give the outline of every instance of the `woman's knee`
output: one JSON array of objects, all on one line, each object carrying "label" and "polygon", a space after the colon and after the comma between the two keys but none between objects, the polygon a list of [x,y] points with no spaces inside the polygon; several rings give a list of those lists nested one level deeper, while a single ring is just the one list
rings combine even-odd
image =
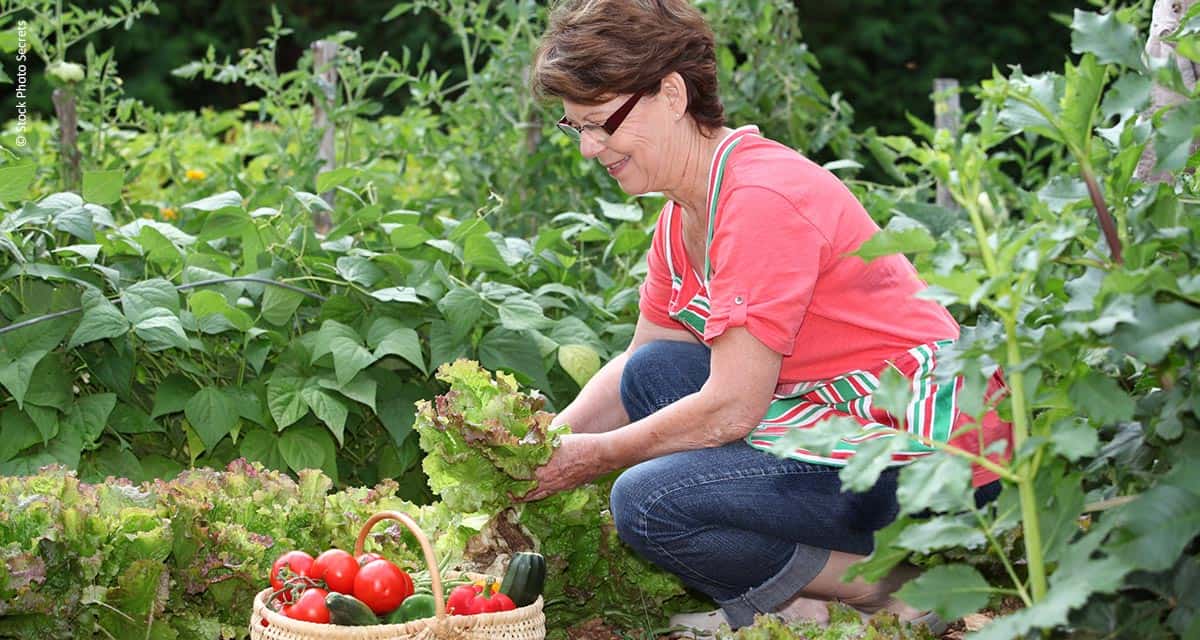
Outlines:
[{"label": "woman's knee", "polygon": [[642,346],[633,352],[623,368],[620,383],[621,400],[631,420],[638,420],[685,396],[698,390],[708,377],[709,353],[707,348],[697,343],[666,340],[656,340]]}]

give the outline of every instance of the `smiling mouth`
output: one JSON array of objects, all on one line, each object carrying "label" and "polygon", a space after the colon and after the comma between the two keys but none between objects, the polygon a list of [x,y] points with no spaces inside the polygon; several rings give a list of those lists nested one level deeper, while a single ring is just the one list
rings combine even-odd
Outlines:
[{"label": "smiling mouth", "polygon": [[630,158],[629,156],[626,156],[620,160],[616,162],[611,164],[605,165],[607,170],[610,174],[615,175],[622,168],[626,165]]}]

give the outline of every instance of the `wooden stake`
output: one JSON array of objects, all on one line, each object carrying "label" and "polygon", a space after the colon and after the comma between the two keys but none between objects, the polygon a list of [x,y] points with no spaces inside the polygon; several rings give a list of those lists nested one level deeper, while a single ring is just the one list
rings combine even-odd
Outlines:
[{"label": "wooden stake", "polygon": [[[314,96],[314,129],[323,132],[317,155],[322,164],[318,171],[318,175],[336,168],[335,129],[326,108],[332,108],[336,99],[337,75],[336,67],[333,63],[336,58],[338,44],[320,39],[312,44],[314,73],[318,84],[322,89],[324,96]],[[328,211],[314,211],[312,215],[317,234],[326,235],[332,228],[332,219]],[[320,194],[327,204],[332,208],[334,200],[334,191],[330,190]]]},{"label": "wooden stake", "polygon": [[[958,90],[959,84],[957,80],[952,78],[935,78],[933,88],[934,112],[935,129],[940,130],[947,130],[953,135],[957,134],[961,120],[961,110]],[[940,207],[955,208],[955,202],[946,185],[939,180],[937,184],[936,202]]]},{"label": "wooden stake", "polygon": [[52,94],[52,99],[59,124],[59,149],[63,169],[62,176],[65,190],[79,190],[81,182],[81,154],[77,147],[78,125],[75,96],[72,92],[57,87]]}]

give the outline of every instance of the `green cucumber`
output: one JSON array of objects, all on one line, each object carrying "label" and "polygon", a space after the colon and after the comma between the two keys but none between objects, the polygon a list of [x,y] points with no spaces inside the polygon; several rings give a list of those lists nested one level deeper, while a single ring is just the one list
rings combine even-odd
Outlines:
[{"label": "green cucumber", "polygon": [[331,591],[327,596],[325,602],[330,614],[330,622],[334,625],[355,626],[375,625],[380,623],[378,618],[367,605],[352,596]]},{"label": "green cucumber", "polygon": [[528,606],[537,600],[541,594],[544,587],[546,572],[546,567],[544,558],[541,554],[529,552],[517,552],[511,559],[500,588],[501,592],[509,596],[518,607]]}]

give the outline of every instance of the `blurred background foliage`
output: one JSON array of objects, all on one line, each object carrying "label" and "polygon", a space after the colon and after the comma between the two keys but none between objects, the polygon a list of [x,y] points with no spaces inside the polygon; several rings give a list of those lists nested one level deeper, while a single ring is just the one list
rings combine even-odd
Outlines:
[{"label": "blurred background foliage", "polygon": [[[820,62],[819,79],[829,92],[840,92],[854,108],[857,128],[876,127],[881,134],[908,132],[906,113],[931,121],[930,88],[935,77],[953,77],[966,85],[990,76],[993,63],[1003,71],[1009,65],[1020,65],[1028,74],[1059,68],[1065,55],[1070,11],[1081,3],[1068,0],[967,1],[935,0],[850,0],[842,2],[795,0],[804,41]],[[238,49],[253,46],[271,20],[260,2],[182,0],[160,3],[159,14],[139,21],[128,31],[110,30],[91,38],[98,50],[114,49],[127,94],[163,111],[230,108],[258,97],[246,86],[193,82],[170,75],[171,70],[201,57],[211,45],[219,58],[236,56]],[[374,52],[431,49],[431,68],[452,72],[451,85],[462,78],[462,52],[444,23],[429,11],[405,15],[401,21],[382,22],[382,18],[395,4],[395,0],[358,0],[354,2],[322,3],[282,0],[275,3],[293,34],[281,42],[280,68],[293,68],[309,43],[341,29],[357,33],[356,44]],[[50,114],[49,87],[42,83],[31,83],[31,103],[35,111]],[[386,113],[400,113],[405,106],[401,94],[384,101]],[[75,4],[83,8],[106,8],[109,0],[81,0]],[[6,94],[0,104],[3,113],[12,113],[14,98]],[[71,51],[72,57],[82,58],[82,51]]]}]

